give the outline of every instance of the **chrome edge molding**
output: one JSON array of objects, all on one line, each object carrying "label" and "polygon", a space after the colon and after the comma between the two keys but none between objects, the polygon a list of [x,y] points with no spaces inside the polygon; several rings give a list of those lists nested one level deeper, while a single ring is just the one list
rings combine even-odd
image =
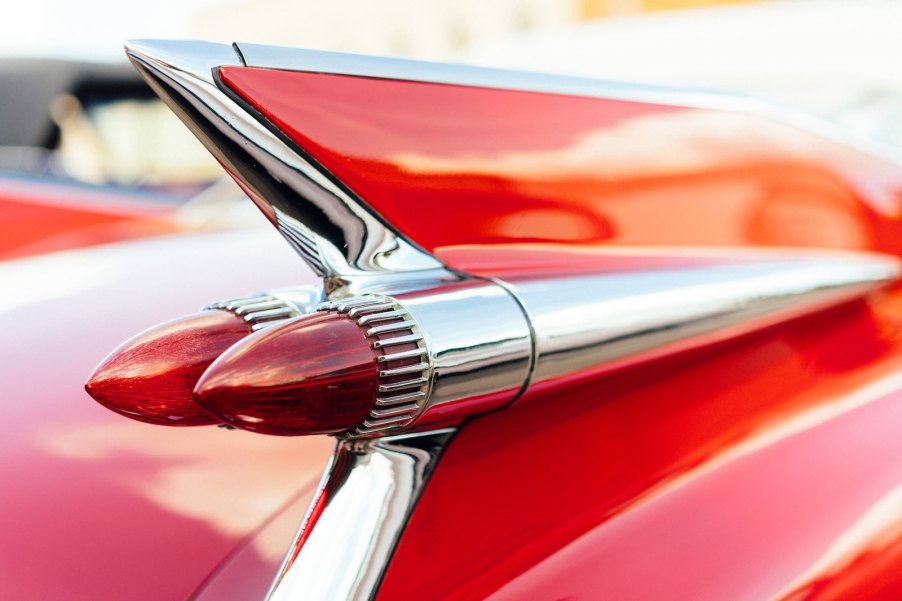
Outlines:
[{"label": "chrome edge molding", "polygon": [[313,270],[326,279],[330,288],[339,287],[345,278],[383,273],[433,270],[441,274],[445,269],[438,260],[417,248],[386,225],[350,191],[336,182],[326,170],[306,158],[218,87],[214,71],[221,66],[244,66],[239,55],[232,46],[202,42],[132,41],[126,45],[127,55],[148,83],[249,193],[251,198]]},{"label": "chrome edge molding", "polygon": [[902,164],[902,153],[889,145],[859,136],[829,121],[772,101],[734,91],[677,87],[489,67],[457,63],[442,63],[387,57],[270,46],[240,42],[236,44],[247,66],[422,82],[568,95],[744,113],[769,118],[853,147],[879,158]]},{"label": "chrome edge molding", "polygon": [[399,538],[426,483],[455,430],[444,430],[375,439],[339,441],[310,509],[267,596],[268,601],[291,601],[299,599],[366,601],[374,597]]},{"label": "chrome edge molding", "polygon": [[255,67],[444,84],[627,100],[697,107],[736,102],[737,94],[716,90],[703,90],[633,83],[510,69],[503,69],[458,63],[439,62],[298,48],[289,48],[241,42],[234,43],[248,67]]}]

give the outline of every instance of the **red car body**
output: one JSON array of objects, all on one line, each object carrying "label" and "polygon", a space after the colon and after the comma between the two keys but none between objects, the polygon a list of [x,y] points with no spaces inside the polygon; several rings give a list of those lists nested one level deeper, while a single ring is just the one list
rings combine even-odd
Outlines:
[{"label": "red car body", "polygon": [[75,248],[157,235],[175,233],[181,229],[173,217],[176,207],[173,201],[162,201],[138,195],[99,187],[12,176],[0,177],[0,259],[5,260]]},{"label": "red car body", "polygon": [[[431,425],[456,428],[406,519],[376,587],[359,595],[379,599],[897,598],[902,592],[902,377],[902,302],[892,285],[726,337],[678,346],[531,385],[513,403],[478,398],[458,412],[438,413]],[[902,166],[841,142],[830,131],[805,128],[721,99],[724,109],[666,94],[653,102],[627,88],[603,97],[584,89],[566,93],[329,72],[314,67],[256,66],[253,47],[242,47],[245,64],[219,68],[215,81],[370,206],[400,237],[457,272],[515,283],[534,278],[629,273],[732,261],[737,248],[746,258],[774,246],[788,256],[830,250],[900,255]],[[250,232],[129,243],[8,263],[0,271],[12,283],[17,269],[42,270],[50,282],[63,281],[73,265],[86,273],[67,286],[3,313],[10,373],[4,481],[16,483],[2,496],[4,529],[16,543],[3,550],[7,597],[246,599],[266,593],[309,499],[316,499],[282,573],[305,560],[333,491],[314,492],[329,442],[323,437],[273,438],[212,428],[166,430],[123,420],[88,400],[80,382],[106,351],[135,331],[217,299],[298,282],[300,263],[273,233]],[[222,161],[241,182],[241,167]]]},{"label": "red car body", "polygon": [[[226,296],[282,280],[297,260],[269,231],[257,231],[171,236],[62,252],[5,262],[0,269],[4,301],[1,319],[5,330],[2,349],[7,381],[4,396],[10,409],[3,421],[1,520],[7,542],[0,553],[4,576],[0,589],[4,598],[131,599],[187,599],[232,554],[247,545],[254,569],[263,571],[257,594],[265,593],[322,470],[330,444],[327,439],[273,439],[219,429],[163,429],[120,418],[92,402],[83,390],[83,381],[99,359],[123,339],[174,314],[189,312],[206,303],[210,292]],[[285,532],[249,542],[258,529],[284,509],[293,523]],[[269,268],[261,270],[244,256],[248,246],[271,252]],[[228,279],[207,267],[214,256],[231,257]]]}]

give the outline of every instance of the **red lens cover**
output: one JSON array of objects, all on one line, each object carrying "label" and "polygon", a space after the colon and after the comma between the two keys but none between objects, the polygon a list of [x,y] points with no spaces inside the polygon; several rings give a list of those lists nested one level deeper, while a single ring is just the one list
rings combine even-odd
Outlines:
[{"label": "red lens cover", "polygon": [[215,424],[220,421],[193,402],[192,392],[197,381],[211,363],[226,349],[249,334],[252,329],[239,317],[226,311],[212,310],[197,313],[158,325],[128,340],[110,354],[92,373],[85,387],[88,393],[98,402],[109,409],[130,418],[153,424],[182,426]]},{"label": "red lens cover", "polygon": [[230,425],[260,433],[282,435],[329,434],[348,430],[360,424],[367,416],[376,396],[378,379],[374,354],[362,330],[345,316],[324,312],[302,316],[252,335],[232,347],[214,362],[202,376],[195,389],[195,401]]}]

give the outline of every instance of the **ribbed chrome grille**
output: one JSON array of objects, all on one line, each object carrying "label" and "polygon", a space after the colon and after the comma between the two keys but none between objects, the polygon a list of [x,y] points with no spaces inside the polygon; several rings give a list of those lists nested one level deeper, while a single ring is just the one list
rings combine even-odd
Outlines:
[{"label": "ribbed chrome grille", "polygon": [[216,302],[204,308],[204,310],[223,310],[228,311],[242,318],[255,331],[284,322],[301,314],[296,307],[281,299],[270,295],[261,294],[247,297]]},{"label": "ribbed chrome grille", "polygon": [[376,435],[405,427],[418,414],[427,398],[432,374],[432,364],[422,336],[416,322],[402,306],[393,300],[373,295],[366,295],[338,301],[328,301],[319,306],[320,311],[337,311],[357,323],[369,340],[374,351],[378,372],[378,395],[366,421],[349,434],[353,436]]}]

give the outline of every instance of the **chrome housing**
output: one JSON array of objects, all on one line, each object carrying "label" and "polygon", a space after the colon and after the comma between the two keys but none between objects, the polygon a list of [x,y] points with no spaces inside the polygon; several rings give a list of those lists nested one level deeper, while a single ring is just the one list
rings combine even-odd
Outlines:
[{"label": "chrome housing", "polygon": [[[478,279],[446,283],[416,291],[363,293],[320,304],[318,310],[340,312],[363,328],[367,338],[384,330],[404,334],[392,341],[416,343],[417,364],[397,369],[390,355],[376,358],[380,376],[407,376],[391,384],[382,384],[367,420],[345,436],[367,437],[422,429],[432,424],[451,423],[509,405],[532,387],[591,372],[598,373],[651,357],[715,342],[863,296],[899,277],[899,264],[895,259],[873,254],[833,252],[758,252],[737,254],[691,266],[593,275],[550,277],[518,276],[492,282]],[[374,350],[387,344],[371,339]]]},{"label": "chrome housing", "polygon": [[[380,379],[379,391],[367,420],[347,435],[352,436],[370,436],[421,428],[425,422],[430,424],[453,421],[507,405],[519,395],[528,380],[533,361],[533,346],[529,323],[517,300],[501,286],[481,279],[444,284],[415,292],[402,292],[393,296],[367,293],[321,304],[320,310],[340,312],[357,323],[368,338],[382,332],[397,332],[399,337],[371,342],[373,349],[383,349],[385,354],[376,357]],[[418,350],[393,353],[391,347],[405,343],[416,343]],[[408,365],[412,356],[419,358],[416,364]],[[405,365],[397,366],[400,359]]]},{"label": "chrome housing", "polygon": [[414,506],[454,431],[447,429],[432,432],[361,441],[342,441],[337,444],[316,496],[267,597],[271,601],[289,601],[301,599],[364,601],[373,598],[399,538]]},{"label": "chrome housing", "polygon": [[551,281],[526,277],[511,278],[504,283],[525,307],[535,334],[536,358],[532,384],[554,380],[583,370],[615,367],[634,359],[710,343],[796,317],[867,294],[899,277],[899,263],[894,259],[878,255],[801,251],[767,260],[767,253],[758,252],[759,260],[676,269],[607,274],[584,277],[566,277]]}]

